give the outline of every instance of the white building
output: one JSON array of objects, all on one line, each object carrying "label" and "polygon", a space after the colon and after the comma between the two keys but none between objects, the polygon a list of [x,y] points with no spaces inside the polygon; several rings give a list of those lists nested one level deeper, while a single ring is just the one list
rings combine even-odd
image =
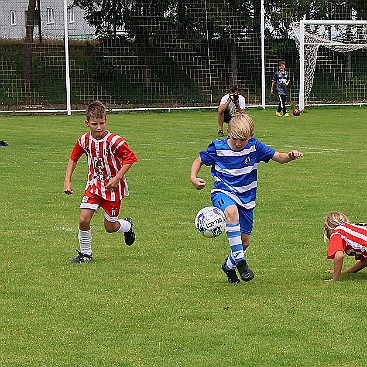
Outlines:
[{"label": "white building", "polygon": [[[28,0],[0,0],[0,39],[23,39],[25,35],[26,16],[28,7]],[[64,0],[40,0],[40,13],[38,7],[36,11],[34,33],[35,39],[39,34],[38,26],[39,22],[39,13],[41,20],[41,32],[42,38],[53,39],[64,39]],[[84,11],[77,7],[72,6],[73,0],[67,0],[68,9],[67,14],[68,32],[70,38],[83,39],[94,37],[94,29],[88,25],[84,18]]]}]

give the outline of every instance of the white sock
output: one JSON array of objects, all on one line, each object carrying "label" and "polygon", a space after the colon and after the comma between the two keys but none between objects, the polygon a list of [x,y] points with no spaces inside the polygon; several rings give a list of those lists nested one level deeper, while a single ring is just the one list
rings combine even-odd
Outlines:
[{"label": "white sock", "polygon": [[120,223],[120,228],[116,231],[119,232],[128,232],[131,228],[131,223],[125,220],[120,220],[119,218],[118,222]]},{"label": "white sock", "polygon": [[91,255],[92,255],[92,250],[91,246],[92,236],[91,229],[87,231],[83,231],[79,229],[78,236],[79,243],[80,247],[80,252],[84,254]]}]

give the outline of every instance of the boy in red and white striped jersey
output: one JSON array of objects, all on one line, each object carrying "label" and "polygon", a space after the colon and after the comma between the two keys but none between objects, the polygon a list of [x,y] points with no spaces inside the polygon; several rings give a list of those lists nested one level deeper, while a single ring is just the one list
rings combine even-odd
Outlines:
[{"label": "boy in red and white striped jersey", "polygon": [[[355,273],[361,270],[367,266],[367,228],[365,224],[355,224],[349,223],[347,216],[340,212],[332,212],[325,216],[324,229],[324,239],[328,246],[327,258],[334,260],[334,269],[325,271],[333,274],[333,278],[327,281],[339,281],[342,273]],[[354,258],[359,261],[351,267],[343,271],[342,270],[344,255],[345,254],[356,257]]]},{"label": "boy in red and white striped jersey", "polygon": [[78,235],[80,250],[77,257],[70,262],[79,263],[92,259],[92,248],[91,244],[92,236],[90,224],[93,215],[101,206],[104,210],[104,225],[107,232],[123,232],[125,237],[125,243],[130,246],[135,242],[135,236],[132,219],[128,217],[123,220],[118,219],[122,199],[129,194],[125,174],[137,160],[135,154],[129,147],[126,141],[121,137],[106,130],[107,119],[105,106],[99,101],[94,101],[87,108],[85,122],[91,131],[80,136],[73,149],[67,166],[64,184],[64,192],[68,195],[73,193],[71,178],[80,157],[85,154],[87,158],[89,169],[87,182],[80,208],[79,231]]}]

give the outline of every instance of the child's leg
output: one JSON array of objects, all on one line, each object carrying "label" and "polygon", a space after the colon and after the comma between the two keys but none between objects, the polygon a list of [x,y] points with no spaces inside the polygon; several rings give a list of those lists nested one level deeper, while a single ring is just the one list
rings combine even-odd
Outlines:
[{"label": "child's leg", "polygon": [[232,198],[225,194],[221,192],[214,192],[212,195],[212,201],[213,205],[217,207],[223,211],[225,215],[226,219],[226,232],[229,243],[231,250],[231,252],[225,262],[225,267],[229,270],[233,269],[240,260],[243,259],[243,248],[241,238],[238,209],[236,203]]},{"label": "child's leg", "polygon": [[123,232],[123,228],[130,227],[128,223],[123,223],[127,221],[120,221],[118,218],[120,212],[121,202],[122,201],[112,202],[106,201],[104,200],[101,204],[101,206],[104,210],[104,226],[106,230],[109,233],[118,232]]},{"label": "child's leg", "polygon": [[253,220],[253,211],[244,209],[243,207],[238,205],[234,198],[220,192],[214,192],[212,195],[212,201],[213,205],[221,209],[224,213],[226,217],[226,232],[231,250],[231,252],[226,261],[222,266],[222,269],[226,274],[230,283],[238,283],[238,279],[235,273],[235,267],[239,272],[241,277],[244,281],[248,281],[252,280],[254,276],[251,270],[248,268],[245,257],[245,253],[250,241],[250,235],[252,230]]},{"label": "child's leg", "polygon": [[[92,218],[95,212],[99,210],[100,202],[101,198],[96,195],[90,193],[85,191],[80,207],[81,211],[80,212],[79,226],[78,237],[80,249],[80,255],[75,259],[70,261],[77,263],[83,262],[92,258],[92,236],[90,224]],[[84,257],[81,255],[86,255]]]},{"label": "child's leg", "polygon": [[280,96],[281,102],[281,111],[284,113],[282,114],[286,114],[286,95],[282,95]]},{"label": "child's leg", "polygon": [[[242,244],[241,239],[240,226],[238,221],[237,223],[233,224],[227,224],[226,227],[226,232],[231,250],[231,252],[228,258],[231,263],[235,265],[237,265],[239,261],[243,260],[244,258],[244,253]],[[228,259],[227,262],[228,264]]]},{"label": "child's leg", "polygon": [[92,245],[91,247],[92,237],[90,223],[92,218],[95,211],[91,209],[81,209],[79,222],[78,241],[79,239],[80,253],[92,256]]},{"label": "child's leg", "polygon": [[110,217],[105,212],[104,224],[105,228],[108,233],[119,232],[128,232],[131,228],[131,223],[125,219],[121,219]]},{"label": "child's leg", "polygon": [[225,266],[227,270],[231,270],[235,268],[235,260],[232,255],[232,250],[231,252],[227,258],[226,258],[225,262]]},{"label": "child's leg", "polygon": [[238,262],[244,259],[244,254],[241,236],[238,210],[236,205],[229,205],[224,211],[226,218],[226,232],[229,243],[231,250],[231,252],[227,260],[226,266],[229,269],[233,268],[233,266],[238,264]]},{"label": "child's leg", "polygon": [[366,266],[367,268],[367,260],[361,260],[348,269],[347,269],[342,273],[356,273],[365,268]]},{"label": "child's leg", "polygon": [[134,231],[132,219],[128,217],[122,220],[123,219],[113,218],[109,217],[107,213],[105,213],[104,225],[107,232],[111,233],[116,232],[121,232],[124,234],[125,240],[125,244],[129,246],[131,246],[135,241],[135,233]]},{"label": "child's leg", "polygon": [[104,201],[101,206],[105,210],[104,219],[104,225],[107,232],[111,233],[116,232],[120,232],[124,233],[125,242],[129,247],[134,243],[135,239],[135,233],[133,227],[133,223],[131,218],[119,219],[118,220],[118,216],[120,211],[121,201],[117,202],[112,202]]},{"label": "child's leg", "polygon": [[[235,265],[241,277],[241,279],[247,282],[252,280],[254,277],[254,275],[250,268],[248,267],[245,256],[245,250],[248,246],[250,241],[250,234],[245,234],[240,232],[240,225],[239,220],[236,224],[227,223],[226,228],[227,234],[229,241],[231,249],[231,253],[226,262],[225,266],[227,270],[233,270],[233,266]],[[229,206],[226,210],[229,209],[233,209]]]},{"label": "child's leg", "polygon": [[245,255],[246,251],[250,244],[250,237],[251,237],[250,235],[245,233],[241,233],[241,237],[243,248],[244,253]]},{"label": "child's leg", "polygon": [[254,277],[252,270],[248,267],[246,259],[246,251],[250,243],[250,235],[252,231],[253,223],[253,210],[247,210],[242,207],[238,207],[239,215],[239,219],[241,230],[241,243],[243,247],[243,259],[235,265],[240,275],[241,279],[247,282],[252,280]]},{"label": "child's leg", "polygon": [[282,104],[282,100],[281,95],[278,95],[279,101],[279,102],[277,110],[278,113],[282,112],[282,107],[283,109]]},{"label": "child's leg", "polygon": [[[243,260],[246,260],[246,251],[248,247],[250,244],[250,235],[243,233],[241,233],[241,239],[243,251]],[[236,262],[232,252],[231,253],[226,260],[226,268],[230,270],[231,269],[235,268],[235,267],[238,262]]]}]

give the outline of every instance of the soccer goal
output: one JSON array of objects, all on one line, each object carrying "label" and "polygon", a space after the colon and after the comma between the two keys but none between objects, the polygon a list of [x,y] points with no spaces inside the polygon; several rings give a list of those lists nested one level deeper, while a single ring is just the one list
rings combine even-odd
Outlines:
[{"label": "soccer goal", "polygon": [[[302,20],[293,24],[292,27],[296,42],[299,49],[300,60],[299,91],[299,109],[303,110],[306,103],[310,104],[314,103],[323,104],[323,100],[333,101],[345,104],[367,104],[367,67],[366,63],[367,39],[367,21],[339,20],[328,21],[324,20]],[[313,88],[315,81],[315,71],[318,72],[319,93],[313,93]],[[329,90],[334,92],[335,96],[326,98],[325,95]]]}]

